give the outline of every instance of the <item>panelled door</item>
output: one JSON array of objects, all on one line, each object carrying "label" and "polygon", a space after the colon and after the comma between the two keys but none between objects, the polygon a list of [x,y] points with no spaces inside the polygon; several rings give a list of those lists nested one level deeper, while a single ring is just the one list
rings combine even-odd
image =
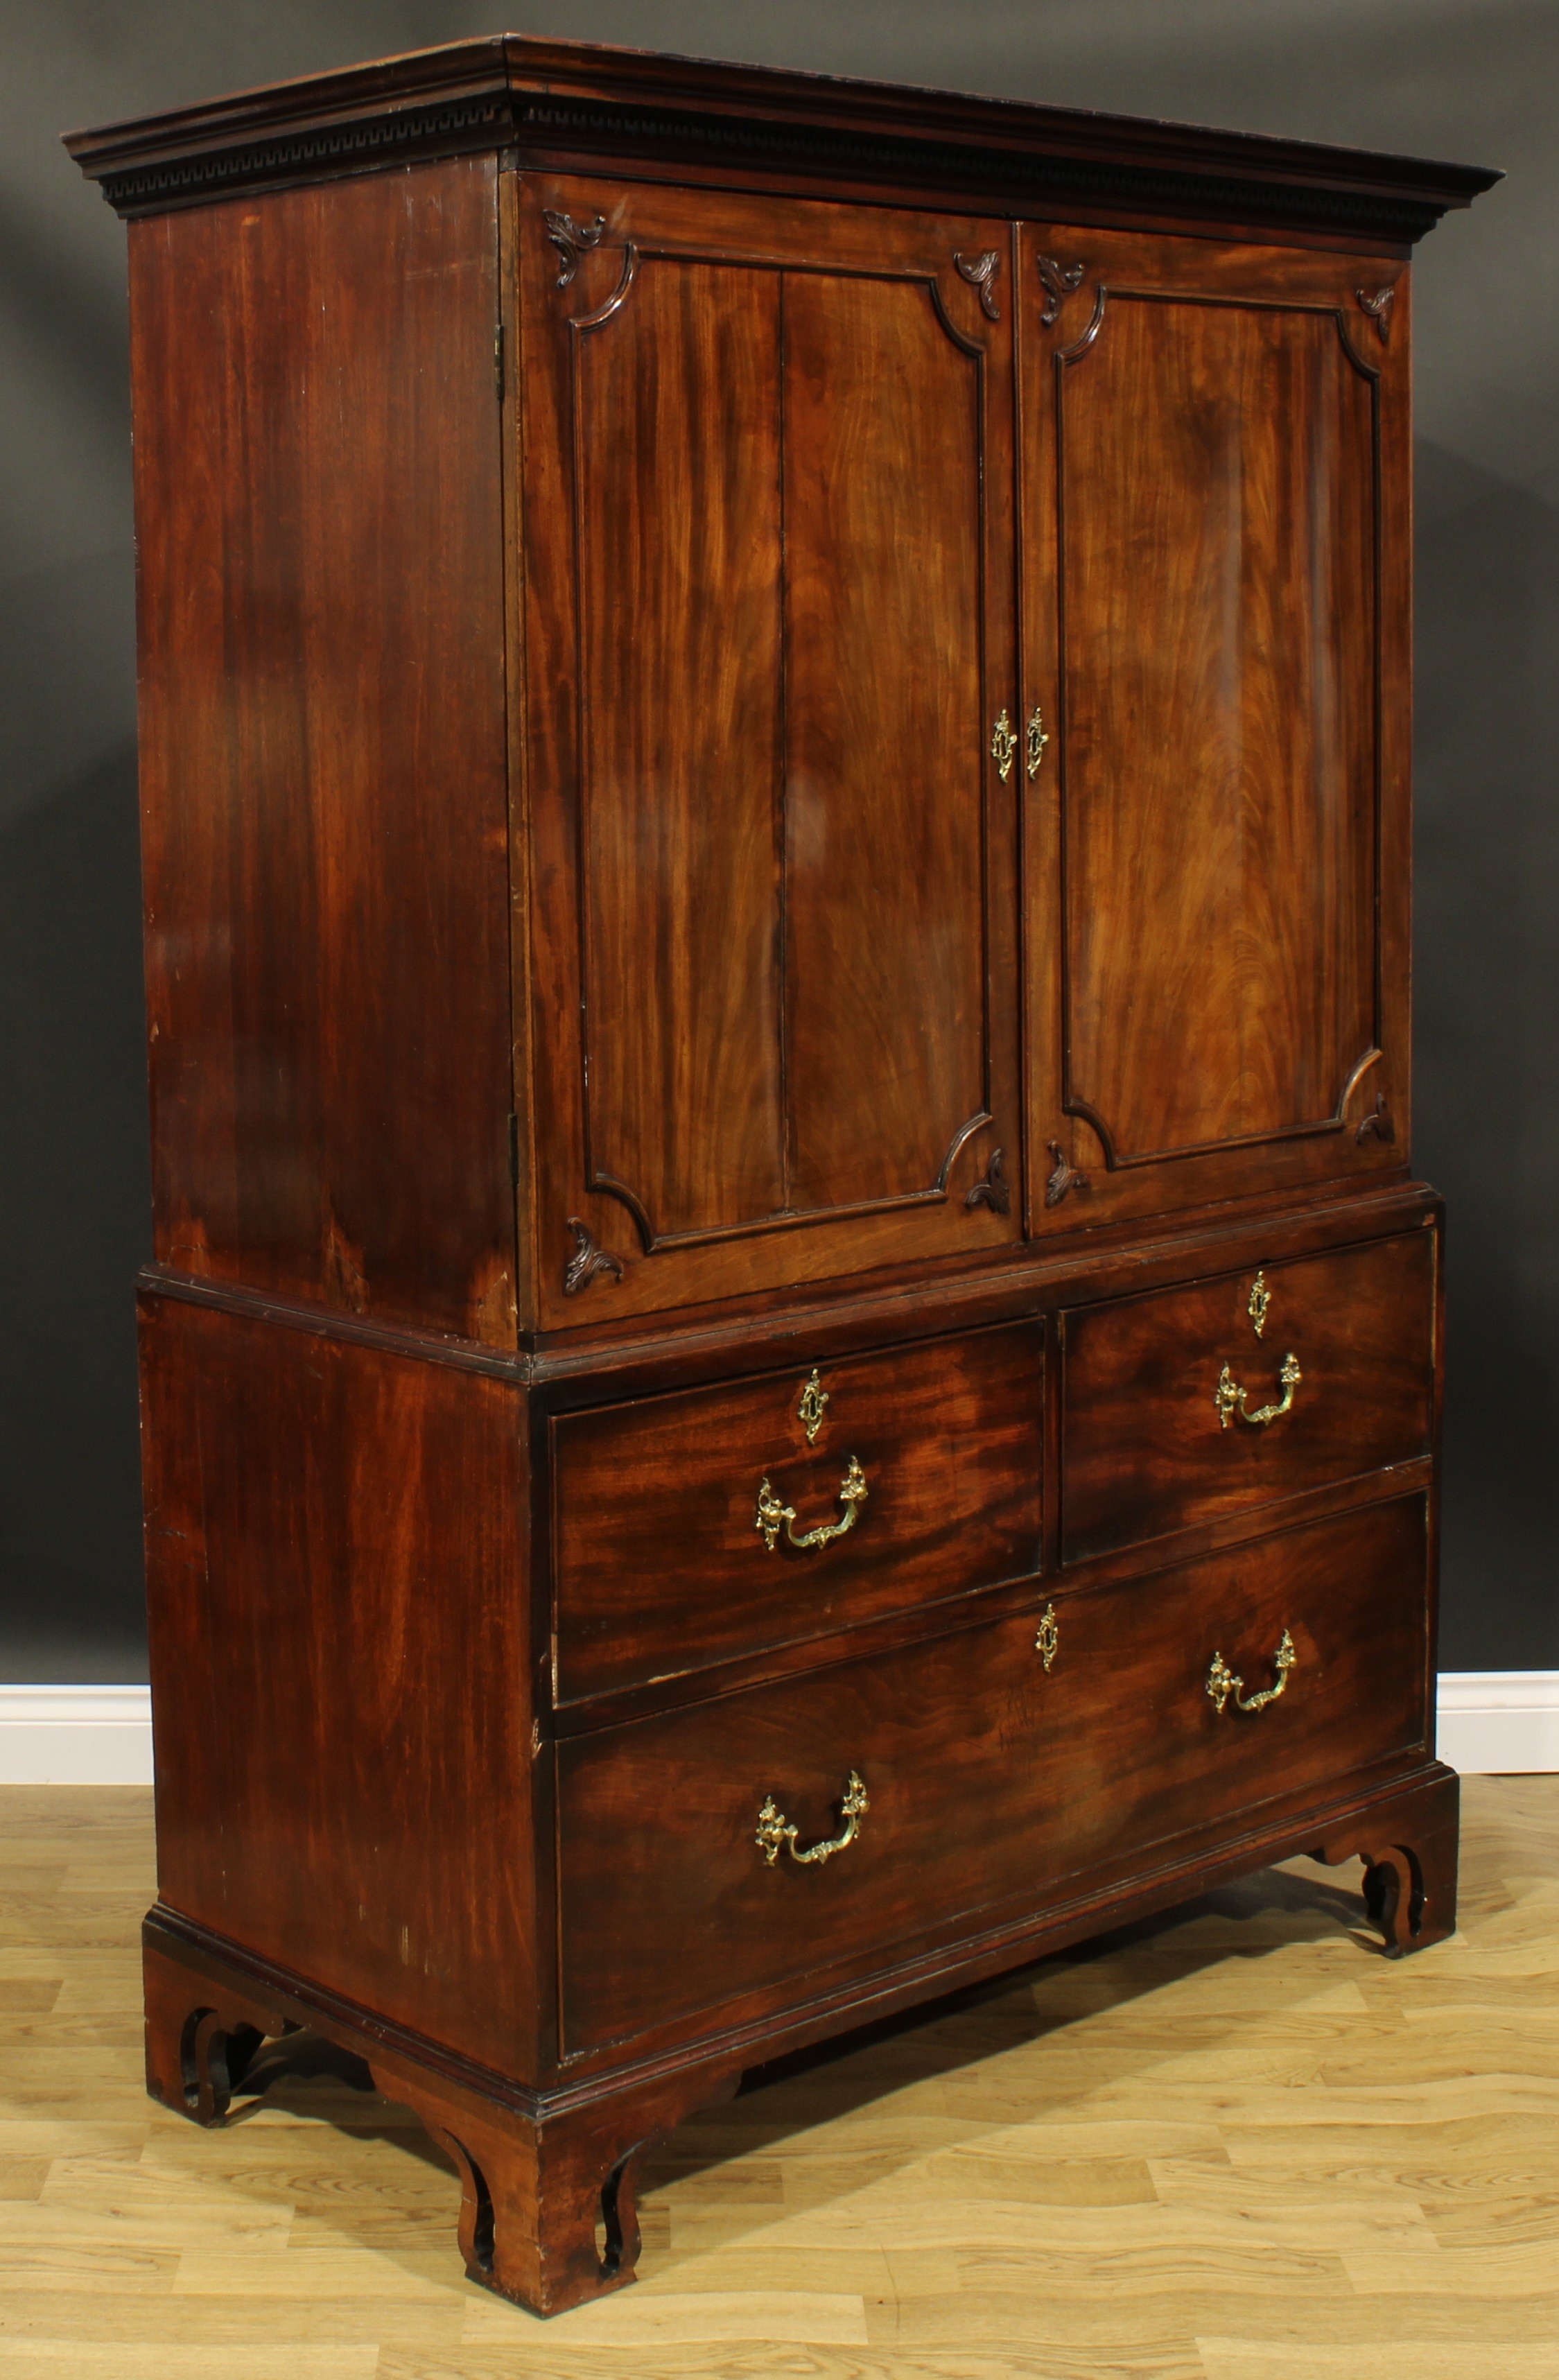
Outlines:
[{"label": "panelled door", "polygon": [[1020,237],[1019,325],[1021,393],[1030,1228],[1038,1232],[1401,1164],[1408,1135],[1408,607],[1407,286],[1402,261],[1033,225]]},{"label": "panelled door", "polygon": [[1011,231],[998,223],[559,176],[525,176],[518,195],[527,795],[531,813],[537,1277],[542,1319],[573,1323],[999,1245],[1021,1231],[1015,768],[991,756],[993,724],[1015,689]]}]

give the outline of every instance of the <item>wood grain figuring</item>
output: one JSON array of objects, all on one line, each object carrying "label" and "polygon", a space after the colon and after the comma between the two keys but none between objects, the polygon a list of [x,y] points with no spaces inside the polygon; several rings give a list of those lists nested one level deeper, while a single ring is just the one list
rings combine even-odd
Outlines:
[{"label": "wood grain figuring", "polygon": [[784,413],[787,500],[786,993],[792,1203],[813,1209],[931,1190],[961,1129],[993,1101],[985,1029],[984,613],[982,503],[985,456],[980,355],[952,334],[930,284],[786,275]]},{"label": "wood grain figuring", "polygon": [[[805,1370],[558,1418],[552,1428],[556,1691],[564,1703],[674,1675],[1036,1571],[1041,1528],[1043,1342],[1041,1331],[1022,1324],[827,1366],[825,1413],[811,1444],[797,1412]],[[802,1551],[781,1531],[769,1552],[754,1522],[762,1478],[797,1512],[796,1532],[839,1518],[838,1489],[851,1456],[864,1466],[869,1493],[848,1536]]]},{"label": "wood grain figuring", "polygon": [[514,1343],[514,1211],[507,1161],[510,1068],[500,446],[492,358],[497,313],[495,175],[491,161],[469,160],[147,222],[131,234],[140,655],[140,744],[157,1256],[175,1268],[496,1343]]},{"label": "wood grain figuring", "polygon": [[537,2056],[534,1888],[526,1851],[530,1808],[521,1439],[514,1390],[507,1384],[151,1296],[141,1302],[150,1633],[163,1899],[172,1909],[470,2055],[524,2072]]},{"label": "wood grain figuring", "polygon": [[781,756],[780,283],[778,275],[679,259],[647,258],[621,309],[576,331],[576,472],[583,652],[580,679],[589,1150],[592,1172],[628,1185],[658,1234],[731,1226],[783,1207],[776,814]]},{"label": "wood grain figuring", "polygon": [[[1017,1225],[993,1203],[967,1204],[1016,1101],[1014,797],[986,760],[987,715],[1009,697],[1013,625],[1010,505],[990,501],[1011,474],[1010,324],[991,320],[954,260],[1003,232],[978,222],[543,176],[521,190],[529,749],[534,807],[539,1265],[544,1316],[558,1322],[565,1227],[576,1217],[624,1269],[595,1300],[616,1315],[1001,1243]],[[551,220],[604,227],[560,294]]]},{"label": "wood grain figuring", "polygon": [[[1271,1303],[1259,1338],[1248,1311],[1254,1275],[1247,1271],[1190,1288],[1068,1311],[1063,1323],[1062,1560],[1078,1561],[1249,1506],[1428,1455],[1433,1435],[1435,1238],[1422,1232],[1360,1248],[1260,1269]],[[1290,1411],[1263,1426],[1220,1416],[1215,1395],[1224,1366],[1246,1390],[1249,1412],[1282,1400],[1280,1367],[1292,1354],[1302,1370]]]},{"label": "wood grain figuring", "polygon": [[1069,1092],[1105,1125],[1118,1163],[1316,1125],[1336,1114],[1354,1070],[1375,1043],[1374,463],[1372,387],[1327,313],[1105,289],[1090,341],[1059,360],[1065,630]]},{"label": "wood grain figuring", "polygon": [[[1409,1177],[1410,239],[1488,176],[1216,134],[502,36],[74,138],[71,151],[133,222],[131,265],[157,1263],[141,1274],[160,1893],[144,1924],[147,2086],[175,2114],[219,2129],[303,2067],[393,2091],[454,2167],[460,2260],[485,2294],[565,2316],[633,2277],[652,2141],[770,2061],[1304,1852],[1363,1871],[1363,1909],[1393,1957],[1444,1945],[1456,1922],[1458,1782],[1432,1747],[1441,1331],[1435,1194]],[[918,2335],[890,2261],[871,2285],[925,2367],[971,2360],[966,2323]],[[1316,2265],[1261,2246],[1264,2308],[1315,2297]],[[117,2271],[116,2215],[72,2240],[71,2289]],[[780,2306],[721,2370],[815,2344]],[[1032,2325],[995,2371],[1082,2367]],[[825,2297],[852,2216],[830,2205],[809,2290]],[[901,2222],[924,2294],[940,2204]],[[873,2360],[865,2296],[829,2342]],[[1109,2368],[1178,2371],[1156,2333]]]},{"label": "wood grain figuring", "polygon": [[[1056,1232],[1394,1166],[1408,1151],[1410,546],[1410,397],[1406,350],[1382,347],[1356,304],[1357,260],[1269,247],[1038,225],[1020,229],[1025,713],[1040,704],[1053,740],[1025,810],[1029,1232]],[[1059,309],[1043,270],[1074,243],[1084,275]],[[1055,1178],[1079,1194],[1045,1207],[1040,1184]],[[1375,1111],[1392,1115],[1393,1139],[1359,1128]]]},{"label": "wood grain figuring", "polygon": [[[919,1646],[560,1745],[558,1790],[563,2041],[572,2051],[616,2040],[752,1992],[778,2005],[817,1989],[830,1966],[883,1951],[1019,1897],[1052,1898],[1060,1880],[1129,1845],[1142,1866],[1149,1845],[1220,1814],[1231,1815],[1422,1745],[1425,1727],[1425,1508],[1413,1499],[1057,1605],[1061,1647],[1047,1675],[1034,1648],[1036,1611]],[[761,1803],[771,1794],[811,1844],[836,1832],[839,1799],[853,1768],[872,1797],[857,1842],[821,1867],[767,1866],[752,1840]],[[1204,1682],[1217,1651],[1258,1691],[1285,1630],[1291,1630],[1299,1664],[1283,1701],[1257,1714],[1215,1713]],[[650,1812],[653,1855],[622,1861]]]}]

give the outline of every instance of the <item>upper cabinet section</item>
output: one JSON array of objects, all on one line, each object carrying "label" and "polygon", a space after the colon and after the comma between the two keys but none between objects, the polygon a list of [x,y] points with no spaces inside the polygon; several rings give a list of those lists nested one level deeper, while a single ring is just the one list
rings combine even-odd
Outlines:
[{"label": "upper cabinet section", "polygon": [[1408,1160],[1408,250],[1498,176],[1477,169],[1129,118],[505,35],[309,78],[70,137],[69,152],[129,219],[139,617],[140,750],[156,1248],[163,1267],[233,1292],[489,1346],[887,1268],[1003,1259],[1016,1242],[1402,1169]]},{"label": "upper cabinet section", "polygon": [[1133,1214],[1403,1161],[1408,1130],[1408,601],[1407,288],[1402,262],[1127,234],[1024,227],[1021,242],[1025,702],[1050,735],[1028,790],[1032,1220],[1038,1229]]},{"label": "upper cabinet section", "polygon": [[656,1306],[999,1244],[1019,1232],[1015,827],[1018,778],[991,753],[993,722],[1011,702],[1014,676],[1011,233],[1005,224],[527,176],[517,224],[524,349],[527,770],[535,864],[538,1200],[536,1258],[543,1314],[559,1319]]}]

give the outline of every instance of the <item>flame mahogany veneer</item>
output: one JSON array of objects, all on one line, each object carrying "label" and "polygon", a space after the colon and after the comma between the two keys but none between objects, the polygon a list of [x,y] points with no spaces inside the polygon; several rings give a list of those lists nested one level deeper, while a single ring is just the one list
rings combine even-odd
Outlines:
[{"label": "flame mahogany veneer", "polygon": [[767,2059],[1301,1851],[1364,1862],[1367,1907],[1399,1951],[1454,1925],[1456,1782],[1432,1750],[1441,1217],[1408,1158],[1408,251],[1494,177],[1468,167],[503,36],[284,85],[69,140],[130,226],[145,890],[157,1253],[140,1285],[160,1897],[145,1925],[149,2087],[206,2124],[292,2064],[333,2057],[420,2112],[462,2174],[461,2248],[473,2278],[548,2313],[632,2278],[634,2162],[647,2142]]}]

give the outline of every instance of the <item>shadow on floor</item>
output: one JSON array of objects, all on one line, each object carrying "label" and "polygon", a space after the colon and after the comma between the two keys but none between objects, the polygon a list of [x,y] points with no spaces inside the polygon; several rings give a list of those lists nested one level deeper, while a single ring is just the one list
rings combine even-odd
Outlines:
[{"label": "shadow on floor", "polygon": [[[646,2155],[638,2185],[641,2206],[668,2187],[759,2151],[769,2151],[826,2119],[852,2113],[912,2084],[949,2076],[1066,2029],[1078,2016],[1075,1985],[1085,1979],[1088,2014],[1130,2004],[1172,1980],[1185,1979],[1233,1958],[1258,1961],[1287,1943],[1320,1941],[1344,1932],[1379,1957],[1384,1949],[1364,1919],[1360,1895],[1302,1861],[1217,1888],[1185,1903],[753,2069],[744,2077],[737,2099],[681,2128]],[[453,2166],[412,2115],[374,2094],[362,2063],[323,2043],[310,2042],[301,2055],[272,2059],[272,2082],[258,2063],[248,2080],[265,2083],[264,2095],[236,2104],[229,2124],[241,2124],[265,2107],[338,2125],[357,2137],[387,2141],[453,2179]],[[1044,1987],[1050,1979],[1062,1983],[1061,2006],[1046,2010]]]}]

